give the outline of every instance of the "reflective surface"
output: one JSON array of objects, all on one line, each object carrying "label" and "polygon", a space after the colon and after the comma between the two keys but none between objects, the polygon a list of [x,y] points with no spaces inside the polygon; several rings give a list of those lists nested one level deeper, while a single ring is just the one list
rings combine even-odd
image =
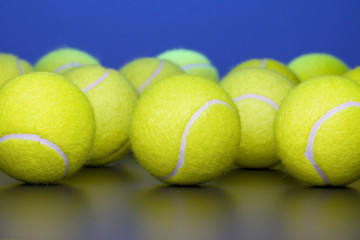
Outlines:
[{"label": "reflective surface", "polygon": [[360,180],[344,188],[319,188],[307,187],[282,172],[273,170],[235,170],[223,177],[207,184],[196,187],[170,187],[161,183],[145,172],[132,156],[107,168],[85,168],[79,173],[56,186],[35,186],[22,184],[0,173],[0,239],[176,239],[326,239],[360,239]]}]

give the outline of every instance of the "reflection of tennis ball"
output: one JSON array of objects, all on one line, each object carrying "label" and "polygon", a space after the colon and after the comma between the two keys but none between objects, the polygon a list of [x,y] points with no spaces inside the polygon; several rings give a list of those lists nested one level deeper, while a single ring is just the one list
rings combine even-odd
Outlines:
[{"label": "reflection of tennis ball", "polygon": [[27,73],[32,71],[32,67],[27,61],[20,59],[19,58],[15,56],[10,54],[0,53],[0,86],[4,84],[7,81],[21,74]]},{"label": "reflection of tennis ball", "polygon": [[154,83],[164,78],[174,75],[183,74],[183,71],[177,66],[169,61],[159,60],[155,58],[140,58],[130,62],[124,66],[118,71],[122,74],[132,83],[139,94],[150,87]]},{"label": "reflection of tennis ball", "polygon": [[48,53],[44,56],[37,62],[35,66],[35,70],[40,71],[44,71],[57,73],[62,74],[71,69],[77,67],[84,65],[100,65],[99,61],[85,52],[77,49],[71,48],[61,48]]},{"label": "reflection of tennis ball", "polygon": [[[133,230],[128,228],[129,225],[136,226],[137,231],[139,227],[131,222],[133,218],[121,217],[118,216],[126,216],[129,212],[129,206],[133,206],[133,202],[129,202],[130,198],[128,197],[134,195],[134,189],[129,187],[129,183],[140,183],[137,177],[139,168],[138,164],[135,159],[131,158],[132,159],[124,159],[121,161],[113,163],[110,167],[98,167],[96,168],[90,167],[83,168],[77,173],[73,177],[69,178],[63,183],[69,186],[75,186],[79,189],[86,195],[86,199],[88,204],[87,208],[87,212],[99,219],[104,219],[104,221],[96,221],[94,232],[107,232],[108,236],[114,236],[116,232],[119,232],[119,228],[113,226],[122,226],[126,228],[127,234]],[[128,167],[130,165],[135,166],[135,171],[130,170]],[[121,207],[116,207],[115,211],[113,206],[118,206],[119,202],[121,198]],[[140,182],[143,184],[150,184],[147,182]],[[61,238],[65,240],[70,238]],[[116,225],[109,224],[110,222]],[[117,214],[110,214],[115,212]]]},{"label": "reflection of tennis ball", "polygon": [[174,49],[163,52],[156,57],[163,60],[169,60],[181,67],[186,73],[191,74],[198,76],[207,78],[216,81],[219,79],[218,73],[215,67],[211,63],[209,59],[204,55],[196,51],[184,49]]},{"label": "reflection of tennis ball", "polygon": [[230,169],[234,161],[238,148],[240,137],[240,127],[239,118],[235,105],[225,91],[213,81],[186,74],[168,78],[157,83],[140,98],[134,112],[130,137],[132,148],[140,164],[152,175],[169,184],[188,185],[206,182],[223,174]]},{"label": "reflection of tennis ball", "polygon": [[266,168],[274,166],[280,162],[275,151],[275,144],[273,134],[273,127],[275,115],[282,100],[294,86],[292,82],[279,74],[270,70],[254,68],[248,68],[230,74],[223,79],[220,84],[230,95],[235,103],[239,112],[241,123],[241,140],[236,162],[239,166],[247,168]]},{"label": "reflection of tennis ball", "polygon": [[345,63],[339,59],[333,56],[328,54],[318,53],[308,54],[302,55],[296,58],[289,63],[288,67],[297,75],[301,82],[302,82],[310,78],[325,75],[341,75],[349,70]]},{"label": "reflection of tennis ball", "polygon": [[63,75],[67,78],[85,93],[93,107],[95,116],[96,128],[93,147],[90,160],[86,165],[105,165],[121,158],[129,151],[129,140],[130,124],[132,112],[137,99],[137,95],[133,86],[121,74],[114,70],[110,69],[106,69],[100,66],[86,66],[73,69]]},{"label": "reflection of tennis ball", "polygon": [[182,187],[156,186],[158,187],[144,188],[130,195],[134,209],[135,219],[141,219],[136,229],[142,229],[138,232],[137,239],[171,239],[175,240],[188,239],[189,231],[184,236],[184,229],[190,230],[191,234],[191,239],[225,239],[224,234],[228,229],[228,223],[236,221],[237,214],[234,211],[233,199],[229,197],[228,193],[222,189],[210,186],[192,187]]},{"label": "reflection of tennis ball", "polygon": [[360,66],[347,72],[342,76],[344,76],[349,78],[355,81],[360,84]]},{"label": "reflection of tennis ball", "polygon": [[0,90],[0,169],[10,176],[22,181],[32,183],[52,183],[76,172],[88,159],[92,145],[95,127],[94,116],[91,105],[85,95],[77,88],[62,77],[54,73],[36,72],[19,76],[5,84]]},{"label": "reflection of tennis ball", "polygon": [[[241,232],[241,236],[246,236],[246,239],[268,239],[260,236],[266,236],[274,233],[274,229],[279,228],[279,214],[282,210],[283,206],[278,203],[279,194],[290,187],[297,189],[297,186],[292,179],[277,171],[271,170],[247,170],[237,169],[216,181],[216,186],[223,188],[225,187],[230,199],[235,203],[231,210],[237,217],[241,215],[242,223],[237,225],[237,232]],[[258,231],[259,227],[264,230],[260,235]]]},{"label": "reflection of tennis ball", "polygon": [[299,83],[299,79],[297,77],[287,66],[282,63],[272,59],[252,59],[247,61],[246,61],[239,64],[230,71],[229,74],[245,68],[262,68],[275,71],[276,72],[282,75],[293,82],[293,83],[297,84]]},{"label": "reflection of tennis ball", "polygon": [[79,222],[82,222],[83,216],[89,213],[89,208],[88,199],[84,192],[77,187],[67,185],[45,186],[18,184],[11,184],[0,188],[0,220],[2,223],[0,227],[1,233],[1,239],[78,239],[80,234],[73,229],[77,227]]},{"label": "reflection of tennis ball", "polygon": [[360,85],[344,77],[336,76],[324,76],[313,79],[301,84],[292,90],[289,94],[283,101],[276,116],[275,123],[275,137],[278,153],[286,169],[294,176],[300,180],[309,184],[317,186],[323,186],[327,185],[340,186],[345,185],[359,178],[360,172]]},{"label": "reflection of tennis ball", "polygon": [[[359,207],[360,196],[357,188],[348,187],[350,188],[334,188],[328,189],[297,187],[288,188],[287,190],[283,189],[276,193],[279,199],[278,203],[281,207],[278,212],[277,216],[282,218],[282,222],[277,223],[282,226],[284,230],[282,235],[284,239],[300,240],[307,239],[327,239],[331,240],[336,239],[357,239],[358,223],[360,220],[360,205]],[[313,223],[317,223],[315,228]]]}]

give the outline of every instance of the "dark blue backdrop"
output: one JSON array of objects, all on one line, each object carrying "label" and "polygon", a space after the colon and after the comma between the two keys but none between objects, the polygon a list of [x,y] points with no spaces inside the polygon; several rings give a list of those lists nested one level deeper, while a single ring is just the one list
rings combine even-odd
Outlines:
[{"label": "dark blue backdrop", "polygon": [[308,52],[326,52],[336,55],[353,67],[360,64],[360,0],[343,1],[327,0],[297,1],[283,0],[184,0],[180,1],[162,0],[147,1],[143,0],[64,0],[60,1],[50,0],[0,0],[0,52],[13,53],[34,63],[45,53],[57,47],[70,46],[85,50],[99,58],[105,66],[117,68],[128,61],[140,56],[153,56],[169,48],[182,47],[198,50],[205,53],[219,69],[222,76],[238,62],[255,57],[270,57],[286,62],[299,55]]}]

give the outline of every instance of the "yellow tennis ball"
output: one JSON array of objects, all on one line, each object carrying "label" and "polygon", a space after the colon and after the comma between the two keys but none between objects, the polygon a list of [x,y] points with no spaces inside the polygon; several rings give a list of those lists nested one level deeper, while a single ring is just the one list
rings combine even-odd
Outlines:
[{"label": "yellow tennis ball", "polygon": [[64,74],[68,79],[85,93],[89,100],[93,108],[95,116],[96,128],[93,147],[90,159],[85,165],[94,166],[105,165],[115,161],[123,157],[129,150],[129,137],[131,117],[133,109],[137,100],[137,94],[132,84],[125,79],[122,75],[115,70],[106,68],[99,66],[83,66],[71,70]]},{"label": "yellow tennis ball", "polygon": [[59,75],[45,72],[35,72],[19,76],[9,81],[0,88],[0,169],[10,176],[24,182],[33,183],[53,183],[76,172],[85,163],[89,156],[93,141],[95,128],[94,114],[91,106],[85,95],[75,86]]},{"label": "yellow tennis ball", "polygon": [[230,97],[219,85],[212,81],[194,76],[185,74],[167,78],[159,82],[145,92],[139,100],[134,112],[130,136],[131,143],[133,151],[139,162],[151,175],[166,183],[176,185],[190,185],[203,183],[222,175],[232,167],[238,150],[240,135],[240,125],[238,113],[235,105]]},{"label": "yellow tennis ball", "polygon": [[32,71],[32,67],[27,61],[23,60],[12,54],[0,53],[0,86],[2,85],[9,80],[17,76],[22,74],[31,72]]},{"label": "yellow tennis ball", "polygon": [[358,67],[353,69],[345,73],[343,76],[347,77],[355,81],[360,84],[360,66]]},{"label": "yellow tennis ball", "polygon": [[302,181],[311,185],[320,186],[330,185],[335,186],[342,186],[352,182],[360,177],[360,85],[344,77],[336,76],[323,76],[304,82],[293,89],[283,101],[276,116],[275,123],[275,138],[277,146],[277,151],[281,159],[283,164],[290,174]]},{"label": "yellow tennis ball", "polygon": [[56,50],[55,50],[48,53],[44,56],[38,60],[38,61],[35,65],[35,70],[40,71],[54,72],[55,73],[62,74],[71,69],[77,67],[85,65],[100,65],[100,62],[92,56],[85,52],[77,49],[71,48],[61,48]]},{"label": "yellow tennis ball", "polygon": [[251,168],[268,168],[277,165],[280,161],[276,154],[273,127],[275,115],[280,104],[283,99],[295,85],[286,78],[275,72],[270,70],[254,68],[248,68],[231,73],[223,79],[220,84],[230,95],[235,103],[239,112],[241,124],[241,140],[236,162],[240,167]]},{"label": "yellow tennis ball", "polygon": [[155,58],[138,58],[128,63],[119,70],[121,74],[122,74],[132,83],[139,94],[142,94],[144,90],[148,89],[152,85],[156,82],[162,79],[170,76],[184,73],[179,67],[172,63],[168,61],[164,60],[159,60]]},{"label": "yellow tennis ball", "polygon": [[261,68],[265,69],[272,70],[282,75],[294,83],[296,84],[300,83],[298,78],[287,66],[280,62],[272,59],[268,59],[264,58],[266,59],[253,59],[243,62],[239,64],[230,71],[229,74],[230,74],[239,70],[247,68]]},{"label": "yellow tennis ball", "polygon": [[348,66],[343,62],[339,59],[329,54],[319,53],[312,53],[308,54],[305,54],[298,57],[291,61],[288,66],[298,77],[300,80],[302,82],[311,78],[314,77],[326,75],[342,75],[349,70]]},{"label": "yellow tennis ball", "polygon": [[216,81],[218,81],[219,77],[217,69],[212,65],[210,60],[203,54],[199,52],[193,50],[183,49],[174,49],[163,52],[156,57],[163,60],[168,60],[176,64],[182,68],[186,73],[206,78]]}]

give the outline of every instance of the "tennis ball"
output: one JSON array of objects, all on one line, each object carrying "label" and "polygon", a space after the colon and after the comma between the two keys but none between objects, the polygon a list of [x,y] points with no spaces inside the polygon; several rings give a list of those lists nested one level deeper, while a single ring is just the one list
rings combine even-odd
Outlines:
[{"label": "tennis ball", "polygon": [[355,81],[360,84],[360,66],[358,67],[353,69],[345,73],[343,76],[347,77]]},{"label": "tennis ball", "polygon": [[122,74],[132,83],[139,94],[142,94],[144,90],[148,89],[151,85],[158,81],[162,79],[170,76],[184,73],[179,67],[172,63],[168,61],[164,60],[159,60],[155,58],[139,58],[128,63],[119,70],[121,74]]},{"label": "tennis ball", "polygon": [[12,54],[0,53],[0,86],[2,85],[9,80],[21,74],[28,73],[32,71],[32,67],[27,61],[23,60]]},{"label": "tennis ball", "polygon": [[236,105],[240,116],[241,126],[241,140],[236,162],[238,166],[246,168],[268,168],[277,165],[280,161],[276,154],[273,127],[275,115],[280,104],[283,99],[295,85],[292,82],[278,73],[270,70],[254,68],[240,70],[228,75],[221,81],[220,85],[229,93]]},{"label": "tennis ball", "polygon": [[347,65],[339,59],[329,54],[319,53],[313,53],[309,54],[305,54],[298,57],[291,61],[288,66],[298,77],[300,80],[302,82],[311,78],[314,77],[326,75],[341,75],[348,71],[349,69]]},{"label": "tennis ball", "polygon": [[71,69],[77,67],[85,65],[100,65],[99,61],[87,53],[77,49],[71,48],[61,48],[50,52],[38,60],[38,61],[35,65],[35,70],[40,71],[54,72],[55,73],[62,74]]},{"label": "tennis ball", "polygon": [[94,166],[105,165],[121,158],[129,151],[129,138],[131,115],[137,99],[137,94],[132,84],[125,79],[122,75],[115,70],[111,69],[107,69],[101,66],[82,66],[69,71],[64,74],[72,83],[82,90],[88,98],[93,108],[95,116],[96,128],[93,147],[90,159],[85,165]]},{"label": "tennis ball", "polygon": [[247,68],[262,68],[275,71],[276,72],[282,75],[294,83],[297,84],[299,83],[299,79],[297,77],[287,66],[282,63],[272,59],[268,59],[264,58],[266,59],[253,59],[243,62],[239,64],[230,71],[229,74],[230,74],[239,70]]},{"label": "tennis ball", "polygon": [[342,186],[352,182],[360,177],[360,85],[353,81],[344,77],[338,76],[323,76],[304,82],[293,89],[283,101],[276,116],[275,123],[275,139],[278,153],[284,166],[293,176],[302,181],[311,185],[318,186],[324,186],[328,185],[337,186]]},{"label": "tennis ball", "polygon": [[219,85],[212,81],[191,75],[184,74],[170,77],[159,82],[143,94],[134,110],[130,138],[132,149],[139,162],[151,175],[166,183],[173,185],[191,185],[203,183],[222,175],[232,167],[238,150],[240,135],[240,125],[238,113],[235,105],[230,97]]},{"label": "tennis ball", "polygon": [[217,70],[211,63],[209,59],[203,54],[196,51],[185,49],[174,49],[163,52],[156,57],[163,60],[168,60],[176,64],[182,68],[186,73],[202,77],[216,81],[220,79]]},{"label": "tennis ball", "polygon": [[95,128],[94,114],[91,106],[85,95],[75,86],[59,75],[45,72],[35,72],[18,76],[5,84],[0,89],[0,169],[8,175],[21,181],[29,183],[53,183],[76,172],[85,163],[89,156],[93,141]]}]

